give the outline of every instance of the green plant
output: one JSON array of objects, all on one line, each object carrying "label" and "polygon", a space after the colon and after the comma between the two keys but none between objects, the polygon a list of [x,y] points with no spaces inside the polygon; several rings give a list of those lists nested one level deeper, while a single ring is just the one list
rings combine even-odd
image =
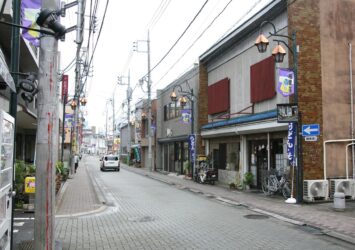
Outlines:
[{"label": "green plant", "polygon": [[190,172],[190,162],[188,161],[184,161],[183,166],[183,170],[185,175],[188,175]]},{"label": "green plant", "polygon": [[243,183],[246,185],[251,185],[253,183],[254,177],[252,173],[250,172],[248,172],[244,174],[244,179]]},{"label": "green plant", "polygon": [[229,188],[231,189],[235,189],[236,188],[236,184],[232,182],[232,183],[229,184]]},{"label": "green plant", "polygon": [[56,163],[56,173],[58,174],[62,174],[66,171],[64,171],[64,166],[63,162],[59,161]]}]

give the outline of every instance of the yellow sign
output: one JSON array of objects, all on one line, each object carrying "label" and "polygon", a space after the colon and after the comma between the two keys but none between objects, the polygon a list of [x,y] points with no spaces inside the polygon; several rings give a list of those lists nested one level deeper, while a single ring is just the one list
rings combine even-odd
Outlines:
[{"label": "yellow sign", "polygon": [[26,177],[25,180],[25,193],[35,193],[35,177]]}]

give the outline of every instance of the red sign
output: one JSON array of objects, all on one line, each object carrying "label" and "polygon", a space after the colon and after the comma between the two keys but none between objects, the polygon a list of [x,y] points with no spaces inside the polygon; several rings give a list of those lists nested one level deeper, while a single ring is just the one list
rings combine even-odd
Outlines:
[{"label": "red sign", "polygon": [[62,98],[63,100],[67,97],[68,93],[68,75],[63,75],[62,78]]}]

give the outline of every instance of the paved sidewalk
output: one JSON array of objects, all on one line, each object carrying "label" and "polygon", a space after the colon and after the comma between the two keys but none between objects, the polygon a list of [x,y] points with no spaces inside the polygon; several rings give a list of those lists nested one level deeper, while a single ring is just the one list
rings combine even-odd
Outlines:
[{"label": "paved sidewalk", "polygon": [[57,198],[56,211],[56,217],[60,217],[77,216],[100,211],[105,208],[100,202],[97,195],[93,184],[88,172],[86,165],[86,157],[83,157],[79,164],[79,166],[75,175],[74,178],[67,180],[60,191],[60,193]]},{"label": "paved sidewalk", "polygon": [[230,190],[229,188],[216,185],[203,184],[199,184],[181,177],[163,174],[158,172],[152,172],[143,168],[137,168],[131,167],[121,164],[124,169],[164,182],[171,185],[175,185],[177,188],[186,189],[209,197],[213,196],[220,201],[237,206],[245,206],[254,211],[266,214],[274,217],[294,224],[311,226],[321,229],[323,233],[346,241],[355,244],[355,201],[346,201],[347,208],[343,213],[332,210],[333,202],[310,204],[288,204],[280,197],[276,196],[266,197],[263,193],[250,191],[243,191]]}]

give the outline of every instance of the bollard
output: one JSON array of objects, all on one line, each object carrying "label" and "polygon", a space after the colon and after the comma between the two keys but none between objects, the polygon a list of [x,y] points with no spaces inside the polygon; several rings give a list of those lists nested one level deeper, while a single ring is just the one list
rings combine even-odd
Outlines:
[{"label": "bollard", "polygon": [[345,209],[345,194],[340,192],[335,192],[334,195],[334,200],[333,209],[336,211],[344,211]]}]

